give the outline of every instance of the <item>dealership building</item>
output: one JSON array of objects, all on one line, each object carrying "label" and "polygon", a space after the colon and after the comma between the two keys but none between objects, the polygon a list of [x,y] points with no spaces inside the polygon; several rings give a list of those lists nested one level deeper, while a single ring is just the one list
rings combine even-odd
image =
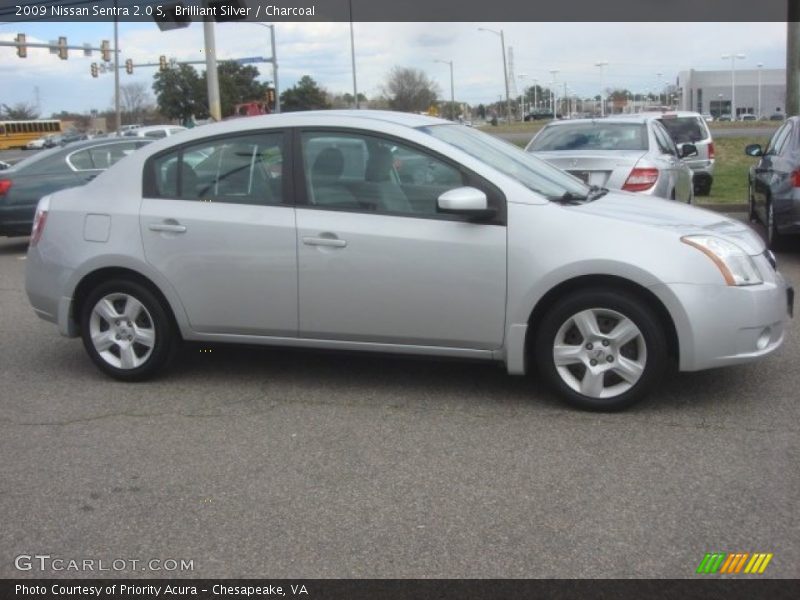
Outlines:
[{"label": "dealership building", "polygon": [[[736,69],[735,74],[735,99],[736,115],[749,114],[767,118],[776,113],[785,114],[786,88],[786,69]],[[732,98],[732,70],[701,71],[692,69],[678,73],[678,88],[682,90],[681,101],[681,108],[715,116],[723,114],[731,114]],[[759,111],[759,86],[761,99]]]}]

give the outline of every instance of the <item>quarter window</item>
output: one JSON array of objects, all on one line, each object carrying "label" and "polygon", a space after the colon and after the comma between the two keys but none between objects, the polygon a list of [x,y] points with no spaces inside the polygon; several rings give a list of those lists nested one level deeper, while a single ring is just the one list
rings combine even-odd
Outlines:
[{"label": "quarter window", "polygon": [[353,133],[323,132],[305,132],[301,135],[308,204],[319,208],[340,209],[410,216],[428,217],[437,215],[437,199],[443,193],[451,189],[471,184],[466,174],[457,167],[421,150],[388,139]]},{"label": "quarter window", "polygon": [[133,152],[145,144],[134,142],[126,142],[128,143],[109,144],[105,144],[84,149],[71,154],[67,157],[67,161],[74,171],[95,170],[105,170],[126,156]]},{"label": "quarter window", "polygon": [[245,204],[268,205],[280,204],[283,200],[283,133],[267,133],[223,138],[183,147],[176,151],[157,157],[149,163],[150,180],[148,195],[155,197]]}]

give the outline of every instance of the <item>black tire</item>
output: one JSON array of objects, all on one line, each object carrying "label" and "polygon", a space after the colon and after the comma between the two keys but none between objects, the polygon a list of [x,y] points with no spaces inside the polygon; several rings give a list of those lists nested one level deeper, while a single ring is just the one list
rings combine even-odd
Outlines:
[{"label": "black tire", "polygon": [[[86,298],[81,309],[80,328],[84,346],[91,359],[100,370],[114,378],[124,381],[139,381],[151,378],[167,366],[177,349],[179,340],[169,313],[156,296],[146,287],[134,281],[120,279],[104,282],[93,289]],[[119,313],[118,325],[94,310],[102,299],[108,300],[112,308]],[[144,308],[135,313],[134,320],[129,324],[122,314],[130,301],[131,308],[137,306],[127,298],[137,301]],[[101,355],[91,335],[107,335],[110,347]],[[152,344],[139,343],[140,336],[146,343],[152,333]],[[130,366],[122,364],[126,358]],[[120,364],[112,364],[115,358]]]},{"label": "black tire", "polygon": [[[554,391],[571,406],[584,410],[601,411],[619,411],[643,399],[659,382],[668,367],[669,359],[666,335],[662,324],[651,308],[635,295],[625,292],[597,288],[578,291],[558,300],[543,317],[534,333],[533,358],[540,374]],[[635,324],[639,334],[634,340],[621,347],[607,346],[603,335],[595,341],[597,348],[587,345],[583,336],[569,325],[572,318],[588,310],[597,315],[599,331],[611,335],[619,321],[613,322],[620,315]],[[581,388],[589,369],[589,356],[576,364],[556,366],[554,354],[557,338],[562,348],[571,343],[561,339],[566,326],[567,335],[579,335],[573,341],[577,350],[582,353],[594,352],[593,366],[600,371],[602,394],[607,390],[611,395],[604,397],[586,395],[572,386],[576,384]],[[636,355],[632,360],[641,366],[639,378],[632,383],[621,378],[616,369],[624,365],[623,358],[630,360],[632,350]],[[581,368],[584,376],[579,378]],[[605,332],[603,327],[612,328]]]},{"label": "black tire", "polygon": [[709,196],[710,194],[712,182],[710,179],[704,177],[694,183],[694,188],[696,196]]}]

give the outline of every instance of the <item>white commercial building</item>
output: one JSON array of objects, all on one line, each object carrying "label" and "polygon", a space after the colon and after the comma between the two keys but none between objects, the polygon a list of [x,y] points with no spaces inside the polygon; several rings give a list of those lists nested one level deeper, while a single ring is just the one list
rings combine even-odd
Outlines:
[{"label": "white commercial building", "polygon": [[[678,86],[681,91],[681,108],[711,115],[717,117],[722,114],[731,114],[734,99],[737,116],[748,113],[767,118],[776,113],[785,114],[786,88],[786,71],[782,69],[736,69],[735,73],[735,91],[732,85],[732,71],[728,69],[709,71],[689,70],[678,73]],[[731,97],[735,92],[735,99]]]}]

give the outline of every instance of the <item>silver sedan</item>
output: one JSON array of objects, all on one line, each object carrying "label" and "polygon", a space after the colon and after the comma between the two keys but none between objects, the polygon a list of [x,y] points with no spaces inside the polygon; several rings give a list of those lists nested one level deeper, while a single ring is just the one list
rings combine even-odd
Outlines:
[{"label": "silver sedan", "polygon": [[525,150],[594,186],[640,193],[689,203],[693,201],[692,170],[682,159],[698,154],[693,144],[685,144],[679,150],[664,127],[654,116],[628,117],[555,121],[546,126],[531,140]]},{"label": "silver sedan", "polygon": [[81,337],[90,358],[106,374],[125,381],[148,379],[164,368],[181,340],[305,347],[454,357],[501,362],[512,375],[536,370],[565,400],[581,409],[618,410],[644,397],[674,363],[684,372],[735,364],[767,356],[783,343],[793,295],[757,234],[742,223],[686,205],[594,188],[509,144],[468,127],[418,115],[372,111],[325,111],[253,117],[211,125],[158,141],[125,158],[85,186],[50,194],[39,202],[28,251],[26,290],[35,312],[66,336]]}]

